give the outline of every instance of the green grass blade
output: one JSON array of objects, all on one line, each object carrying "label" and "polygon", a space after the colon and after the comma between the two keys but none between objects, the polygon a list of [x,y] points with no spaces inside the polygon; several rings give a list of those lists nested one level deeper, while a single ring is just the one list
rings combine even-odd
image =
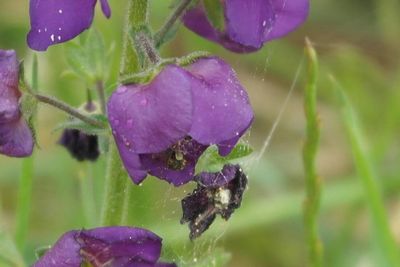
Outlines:
[{"label": "green grass blade", "polygon": [[377,181],[375,172],[366,148],[366,143],[362,129],[350,102],[343,89],[335,79],[331,77],[334,87],[338,94],[342,110],[342,117],[351,143],[351,147],[357,171],[363,185],[366,200],[371,213],[373,228],[377,236],[378,246],[381,250],[381,253],[387,261],[387,266],[400,266],[400,253],[390,229],[388,219],[380,186]]},{"label": "green grass blade", "polygon": [[307,83],[305,87],[304,105],[306,120],[306,137],[303,149],[303,161],[306,186],[306,198],[304,204],[304,218],[308,245],[310,266],[319,267],[323,265],[323,247],[319,237],[318,228],[318,217],[320,208],[321,196],[321,182],[316,170],[316,159],[319,143],[320,136],[319,119],[317,112],[317,90],[318,64],[317,55],[310,42],[306,39],[306,46],[305,50],[308,60]]}]

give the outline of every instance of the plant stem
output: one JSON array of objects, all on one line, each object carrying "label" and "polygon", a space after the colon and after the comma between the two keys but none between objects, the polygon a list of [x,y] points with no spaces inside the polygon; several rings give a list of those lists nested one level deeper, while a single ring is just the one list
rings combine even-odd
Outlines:
[{"label": "plant stem", "polygon": [[34,170],[34,160],[33,156],[28,157],[22,160],[21,174],[19,183],[18,198],[16,216],[16,229],[15,238],[17,247],[21,252],[24,248],[28,230],[29,222],[30,206],[32,195],[33,180]]},{"label": "plant stem", "polygon": [[[22,160],[21,173],[19,181],[18,198],[17,202],[16,219],[16,229],[15,236],[16,244],[17,248],[21,251],[24,249],[29,225],[29,217],[31,206],[32,190],[33,186],[34,166],[34,152],[31,156]],[[32,92],[37,92],[39,86],[38,79],[38,61],[37,56],[35,53],[33,57],[32,67],[31,88]]]},{"label": "plant stem", "polygon": [[146,33],[142,32],[136,32],[138,33],[133,32],[134,36],[133,37],[136,44],[137,49],[139,49],[140,53],[146,56],[147,60],[148,59],[152,65],[155,65],[159,63],[161,59],[159,55],[157,50],[154,45],[154,41],[151,39],[149,37]]},{"label": "plant stem", "polygon": [[85,220],[85,227],[91,228],[95,226],[95,221],[97,217],[96,210],[96,206],[94,197],[93,184],[93,170],[94,164],[90,162],[85,163],[87,171],[82,174],[79,178],[80,185],[81,189],[81,198]]},{"label": "plant stem", "polygon": [[194,0],[182,0],[180,3],[161,28],[156,34],[155,37],[155,41],[156,47],[158,47],[162,45],[166,36],[171,29],[175,24],[181,17],[193,1]]},{"label": "plant stem", "polygon": [[78,110],[64,102],[53,97],[40,94],[33,94],[34,97],[39,101],[45,103],[63,111],[76,118],[81,120],[86,123],[92,125],[96,127],[103,128],[105,127],[104,123],[100,121],[97,119],[90,117]]},{"label": "plant stem", "polygon": [[140,68],[139,59],[134,48],[133,40],[130,36],[130,31],[137,26],[144,25],[148,24],[148,0],[130,0],[128,3],[128,8],[125,25],[123,40],[123,50],[121,60],[120,72],[120,76],[133,74],[139,72]]},{"label": "plant stem", "polygon": [[306,54],[308,57],[308,80],[305,88],[304,105],[306,119],[307,123],[306,130],[306,138],[303,149],[303,160],[306,184],[306,199],[304,205],[304,218],[308,244],[310,266],[319,267],[323,265],[323,248],[319,237],[318,228],[318,216],[320,207],[321,191],[321,181],[317,174],[316,167],[316,156],[318,149],[320,136],[319,123],[319,119],[316,108],[317,96],[317,90],[316,86],[318,74],[318,65],[317,56],[315,51],[308,39],[306,41]]},{"label": "plant stem", "polygon": [[359,178],[360,178],[363,185],[365,197],[371,213],[372,221],[373,225],[372,229],[376,232],[378,241],[378,247],[381,248],[381,252],[387,262],[387,266],[400,266],[400,252],[398,247],[391,232],[382,194],[380,186],[377,181],[375,172],[366,149],[366,141],[357,117],[352,108],[352,106],[344,91],[337,81],[332,77],[331,77],[334,87],[338,94],[342,110],[342,116],[351,144],[353,155]]},{"label": "plant stem", "polygon": [[[128,188],[127,188],[129,180],[120,158],[119,153],[114,140],[110,140],[110,146],[108,154],[108,158],[106,175],[104,196],[101,219],[101,225],[117,225],[123,223],[124,214],[126,205],[124,203],[129,200]],[[130,0],[127,15],[127,25],[125,31],[123,43],[123,53],[121,59],[121,63],[120,76],[132,74],[140,71],[139,60],[133,45],[130,45],[133,41],[129,34],[133,28],[142,25],[146,25],[148,21],[148,0]]]},{"label": "plant stem", "polygon": [[96,82],[96,88],[97,90],[100,103],[101,110],[103,114],[106,114],[106,99],[104,85],[103,81],[100,80]]},{"label": "plant stem", "polygon": [[106,174],[104,198],[102,214],[101,219],[101,225],[105,226],[116,225],[120,224],[122,220],[123,206],[125,195],[126,188],[127,174],[122,164],[119,154],[118,150],[114,142],[110,147],[108,158]]}]

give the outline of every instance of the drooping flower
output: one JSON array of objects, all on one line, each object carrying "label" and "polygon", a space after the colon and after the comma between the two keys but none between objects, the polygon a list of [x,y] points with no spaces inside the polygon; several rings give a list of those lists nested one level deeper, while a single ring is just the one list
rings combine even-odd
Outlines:
[{"label": "drooping flower", "polygon": [[[80,161],[88,160],[91,161],[96,161],[100,154],[99,147],[98,136],[94,134],[89,134],[77,129],[65,129],[62,134],[58,142],[58,143],[66,148],[70,152],[71,156]],[[84,106],[84,110],[89,113],[93,113],[97,111],[96,103],[90,101]]]},{"label": "drooping flower", "polygon": [[[27,39],[29,47],[38,51],[45,51],[51,45],[65,42],[72,39],[90,27],[94,17],[94,12],[97,0],[30,0],[30,15],[31,29],[28,35]],[[100,0],[102,11],[108,19],[111,15],[111,10],[108,3],[108,0]]]},{"label": "drooping flower", "polygon": [[105,266],[116,267],[172,267],[176,264],[158,263],[160,257],[162,244],[162,239],[155,234],[145,229],[119,226],[114,227],[109,227],[97,228],[89,230],[73,230],[66,233],[58,240],[54,246],[33,265],[33,267],[77,267],[86,266],[101,267]]},{"label": "drooping flower", "polygon": [[193,179],[195,166],[198,159],[209,145],[218,145],[220,155],[227,155],[232,149],[242,135],[250,126],[253,119],[253,113],[246,91],[240,84],[235,73],[229,65],[220,59],[213,57],[200,59],[186,68],[170,65],[166,66],[149,84],[138,84],[122,85],[114,92],[109,101],[108,106],[109,119],[121,158],[134,183],[140,183],[148,173],[179,186]]},{"label": "drooping flower", "polygon": [[78,161],[82,161],[86,160],[93,161],[97,160],[100,154],[98,142],[98,137],[95,135],[90,135],[76,129],[68,129],[64,130],[60,139],[58,143],[66,148],[70,152],[71,156],[78,160]]},{"label": "drooping flower", "polygon": [[198,184],[197,188],[190,194],[182,200],[183,215],[181,220],[181,224],[189,222],[190,236],[190,240],[198,237],[208,229],[215,219],[217,214],[220,214],[223,219],[228,220],[235,210],[241,206],[242,197],[247,185],[247,177],[244,173],[239,165],[231,165],[229,164],[224,166],[222,170],[216,173],[204,172],[196,176],[195,179]]},{"label": "drooping flower", "polygon": [[21,113],[19,106],[19,100],[21,96],[21,93],[19,89],[19,65],[15,51],[11,50],[0,50],[0,154],[15,157],[25,157],[31,155],[32,153],[34,143],[31,131]]},{"label": "drooping flower", "polygon": [[182,19],[186,27],[203,37],[220,44],[231,51],[242,53],[255,51],[261,48],[265,42],[280,38],[299,27],[307,18],[309,10],[309,0],[220,0],[222,6],[223,18],[224,24],[222,29],[217,29],[207,17],[207,13],[203,4],[200,4],[186,13]]}]

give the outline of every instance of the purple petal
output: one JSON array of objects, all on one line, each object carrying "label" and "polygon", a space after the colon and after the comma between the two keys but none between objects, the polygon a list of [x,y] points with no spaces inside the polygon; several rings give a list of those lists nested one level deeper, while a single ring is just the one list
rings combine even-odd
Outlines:
[{"label": "purple petal", "polygon": [[20,115],[18,102],[21,94],[18,89],[19,71],[17,56],[15,50],[0,50],[0,123],[9,122],[19,118]]},{"label": "purple petal", "polygon": [[[92,23],[94,15],[94,10],[97,0],[30,0],[30,13],[31,29],[28,35],[27,39],[29,47],[35,50],[44,51],[51,45],[65,42],[75,37],[85,30],[89,28]],[[101,4],[105,4],[103,0]]]},{"label": "purple petal", "polygon": [[0,154],[4,154],[8,156],[15,157],[26,157],[32,154],[34,144],[32,134],[30,129],[22,117],[20,119],[15,121],[15,122],[0,124]]},{"label": "purple petal", "polygon": [[210,187],[214,188],[221,187],[228,185],[236,176],[237,171],[241,168],[237,165],[232,165],[228,164],[230,165],[224,165],[223,169],[219,172],[215,173],[216,172],[203,172],[196,176],[196,181],[198,181],[200,185],[201,185],[208,188]]},{"label": "purple petal", "polygon": [[157,154],[144,154],[140,156],[143,166],[147,169],[149,173],[159,178],[163,179],[176,186],[180,186],[192,180],[195,170],[195,166],[198,160],[202,153],[206,150],[207,146],[202,145],[193,140],[187,141],[189,142],[182,141],[183,145],[178,149],[182,154],[182,160],[184,160],[184,167],[175,169],[167,165],[175,163],[169,163],[171,159],[174,155],[170,149],[164,152]]},{"label": "purple petal", "polygon": [[87,260],[91,262],[102,262],[100,263],[112,262],[114,266],[134,266],[129,264],[130,263],[138,262],[156,263],[161,254],[161,238],[151,232],[144,229],[137,228],[123,227],[111,227],[97,228],[92,230],[82,231],[76,237]]},{"label": "purple petal", "polygon": [[193,123],[190,134],[195,140],[202,144],[206,145],[223,143],[229,140],[234,140],[247,130],[253,119],[253,113],[247,93],[244,88],[240,85],[235,73],[230,66],[220,59],[216,58],[209,58],[205,59],[200,59],[188,67],[188,70],[200,81],[193,90],[193,102],[194,108]]},{"label": "purple petal", "polygon": [[184,70],[178,67],[170,65],[164,68],[150,84],[144,85],[130,85],[120,86],[113,94],[108,103],[108,112],[111,126],[115,137],[119,147],[126,146],[129,151],[137,153],[158,153],[166,149],[187,135],[192,123],[192,108],[191,93],[192,77]]},{"label": "purple petal", "polygon": [[108,0],[100,0],[102,10],[104,15],[108,18],[112,17],[111,16],[111,9],[109,5]]},{"label": "purple petal", "polygon": [[109,266],[121,267],[158,266],[157,262],[160,256],[162,239],[150,231],[144,229],[118,226],[112,227],[95,228],[91,230],[71,231],[64,234],[48,252],[33,265],[35,267],[80,267],[82,263],[89,263],[95,267],[105,266],[105,262]]},{"label": "purple petal", "polygon": [[132,180],[135,184],[139,184],[145,179],[147,175],[147,171],[145,171],[140,160],[139,155],[129,150],[124,143],[123,140],[120,140],[119,137],[116,137],[116,142],[122,162],[123,162],[124,166]]},{"label": "purple petal", "polygon": [[8,51],[0,50],[0,154],[4,154],[8,156],[17,157],[25,157],[31,155],[32,153],[34,143],[31,131],[21,114],[19,110],[19,99],[21,94],[18,88],[19,70],[17,58],[15,51],[9,50]]},{"label": "purple petal", "polygon": [[77,267],[81,266],[80,245],[76,242],[75,237],[78,231],[71,231],[64,234],[49,251],[47,251],[45,255],[40,258],[33,266],[34,267]]},{"label": "purple petal", "polygon": [[246,0],[224,0],[225,29],[222,33],[214,28],[208,20],[203,6],[199,6],[189,11],[184,15],[183,20],[186,27],[203,37],[220,44],[231,51],[242,53],[255,51],[261,48],[265,42],[282,37],[297,28],[306,20],[309,10],[309,0],[254,0],[250,1]]},{"label": "purple petal", "polygon": [[289,33],[297,28],[307,19],[309,12],[309,0],[293,0],[289,1],[285,0],[275,0],[271,2],[274,7],[275,13],[275,22],[273,26],[270,31],[266,31],[264,35],[264,42],[275,39],[279,38]]}]

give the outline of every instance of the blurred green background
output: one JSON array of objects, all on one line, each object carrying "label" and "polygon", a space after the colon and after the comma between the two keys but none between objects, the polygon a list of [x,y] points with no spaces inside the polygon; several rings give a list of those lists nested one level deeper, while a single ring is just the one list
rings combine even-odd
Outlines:
[{"label": "blurred green background", "polygon": [[[307,252],[302,215],[304,195],[304,179],[301,156],[301,148],[304,140],[305,124],[302,106],[305,68],[303,53],[305,35],[310,38],[318,52],[321,67],[318,87],[322,137],[318,160],[318,168],[323,184],[320,230],[325,252],[325,265],[334,267],[349,266],[384,266],[373,231],[365,199],[370,196],[365,195],[355,169],[349,144],[331,83],[327,75],[334,75],[348,94],[366,134],[368,151],[384,193],[387,212],[396,241],[400,244],[400,95],[400,2],[396,0],[312,0],[309,20],[303,27],[281,40],[269,43],[259,52],[247,55],[238,55],[228,52],[181,27],[176,39],[163,48],[162,56],[181,56],[196,50],[207,50],[222,57],[232,64],[249,93],[256,115],[254,126],[245,139],[255,148],[255,156],[241,160],[250,177],[249,186],[242,205],[228,222],[218,219],[205,236],[194,242],[189,242],[187,225],[180,226],[180,199],[193,189],[191,185],[174,189],[166,183],[154,178],[147,179],[142,186],[132,186],[133,195],[129,224],[149,228],[164,238],[164,259],[180,262],[185,266],[219,266],[218,261],[230,255],[228,266],[285,267],[307,266]],[[66,230],[95,226],[100,211],[103,180],[104,156],[94,166],[75,162],[63,148],[56,144],[60,132],[52,131],[65,115],[47,106],[40,106],[37,138],[41,147],[34,154],[35,171],[31,212],[27,244],[24,254],[29,263],[33,263],[35,248],[51,244]],[[40,90],[79,106],[84,100],[86,84],[68,74],[63,45],[52,47],[45,53],[39,53]],[[28,49],[25,40],[29,28],[28,1],[4,1],[0,2],[0,49],[17,49],[20,57],[25,59],[28,74],[33,52]],[[15,229],[15,215],[21,160],[0,156],[0,230],[11,234]],[[111,74],[107,84],[114,84],[118,73],[123,21],[126,1],[110,1],[114,13],[108,22],[98,10],[94,25],[104,36],[108,47],[115,46],[110,63]],[[278,128],[260,161],[255,160],[281,109],[299,68],[301,72]],[[92,216],[85,216],[82,185],[92,173],[96,201]],[[151,5],[151,17],[155,30],[168,15],[170,1],[152,0]]]}]

